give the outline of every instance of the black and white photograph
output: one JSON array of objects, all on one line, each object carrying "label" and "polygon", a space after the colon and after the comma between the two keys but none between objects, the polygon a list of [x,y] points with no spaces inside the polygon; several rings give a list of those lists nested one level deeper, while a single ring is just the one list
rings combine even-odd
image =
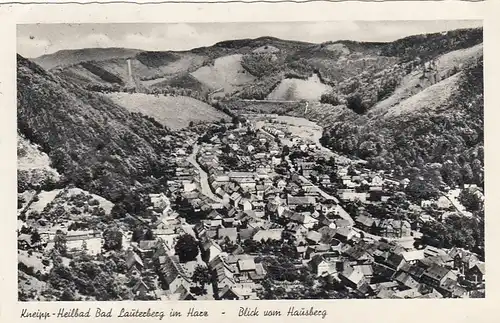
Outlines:
[{"label": "black and white photograph", "polygon": [[34,24],[17,24],[17,299],[22,302],[67,301],[131,301],[485,298],[483,21],[477,20],[403,20],[399,21],[321,21],[301,22]]}]

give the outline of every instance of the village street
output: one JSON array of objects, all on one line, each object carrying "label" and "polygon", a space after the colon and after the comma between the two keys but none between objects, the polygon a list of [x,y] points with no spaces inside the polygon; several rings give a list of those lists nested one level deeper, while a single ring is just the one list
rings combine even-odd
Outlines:
[{"label": "village street", "polygon": [[200,176],[200,180],[201,192],[205,195],[217,202],[222,202],[222,200],[213,193],[211,189],[208,181],[208,177],[207,173],[203,170],[196,160],[196,157],[199,150],[199,146],[195,143],[193,147],[192,153],[188,156],[187,161],[191,163],[198,171]]}]

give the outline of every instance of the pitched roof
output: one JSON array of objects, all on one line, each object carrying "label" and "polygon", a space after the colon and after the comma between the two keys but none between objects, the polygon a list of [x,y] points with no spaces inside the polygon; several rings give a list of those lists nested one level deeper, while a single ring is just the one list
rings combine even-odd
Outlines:
[{"label": "pitched roof", "polygon": [[437,280],[441,280],[450,270],[450,269],[434,264],[433,265],[426,270],[425,269],[424,275],[432,279]]},{"label": "pitched roof", "polygon": [[287,198],[287,204],[290,205],[304,205],[315,204],[316,202],[316,198],[311,196],[294,196],[288,195]]},{"label": "pitched roof", "polygon": [[249,258],[245,259],[242,259],[238,260],[238,267],[240,270],[241,271],[251,271],[256,269],[256,265],[253,258]]},{"label": "pitched roof", "polygon": [[179,276],[186,280],[187,281],[189,281],[189,277],[180,264],[177,256],[167,256],[161,270],[164,276],[165,281],[169,284],[170,284]]},{"label": "pitched roof", "polygon": [[310,230],[307,235],[307,239],[316,243],[320,242],[320,241],[322,237],[321,233],[317,232],[318,231]]},{"label": "pitched roof", "polygon": [[227,237],[232,240],[235,241],[237,238],[238,233],[236,228],[232,227],[234,228],[219,228],[218,233],[217,232],[218,236],[219,239]]},{"label": "pitched roof", "polygon": [[401,254],[405,260],[406,261],[408,262],[422,259],[425,257],[424,252],[423,250],[412,250],[414,251],[410,251],[404,252]]},{"label": "pitched roof", "polygon": [[253,240],[257,241],[270,240],[281,240],[283,229],[279,228],[281,229],[277,229],[261,230],[257,231],[253,237]]},{"label": "pitched roof", "polygon": [[390,267],[396,269],[401,263],[404,259],[403,256],[400,255],[392,252],[386,260],[386,264]]}]

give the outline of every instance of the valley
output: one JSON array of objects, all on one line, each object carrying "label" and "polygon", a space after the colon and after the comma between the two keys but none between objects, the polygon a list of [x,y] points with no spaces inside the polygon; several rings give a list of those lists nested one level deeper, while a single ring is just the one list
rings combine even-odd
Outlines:
[{"label": "valley", "polygon": [[62,51],[30,60],[18,55],[18,201],[19,297],[20,301],[215,300],[243,299],[448,298],[484,297],[484,201],[483,58],[482,29],[467,29],[413,36],[386,43],[343,41],[315,44],[267,37],[224,41],[211,46],[182,51],[149,51],[120,48]]}]

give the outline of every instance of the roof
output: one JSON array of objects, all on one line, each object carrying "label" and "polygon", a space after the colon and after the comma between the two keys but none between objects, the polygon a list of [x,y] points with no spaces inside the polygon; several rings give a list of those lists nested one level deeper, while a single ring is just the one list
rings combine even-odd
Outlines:
[{"label": "roof", "polygon": [[373,269],[371,265],[369,264],[362,264],[360,265],[354,265],[353,267],[358,270],[361,271],[364,276],[372,276],[373,274]]},{"label": "roof", "polygon": [[169,284],[170,284],[179,276],[183,278],[188,281],[189,281],[189,279],[186,273],[180,264],[177,256],[167,256],[161,270],[164,276],[165,281]]},{"label": "roof", "polygon": [[245,229],[240,229],[239,234],[240,238],[242,241],[245,240],[252,238],[253,233],[254,235],[255,229],[251,228],[243,228]]},{"label": "roof", "polygon": [[395,253],[391,253],[387,259],[386,258],[386,263],[389,267],[394,268],[394,269],[398,267],[404,259],[403,256],[399,255]]},{"label": "roof", "polygon": [[474,268],[475,266],[481,273],[481,274],[485,275],[485,264],[486,263],[483,262],[475,264]]},{"label": "roof", "polygon": [[227,237],[232,240],[236,240],[238,235],[237,228],[219,228],[218,233],[218,239]]},{"label": "roof", "polygon": [[434,264],[432,266],[427,269],[424,273],[424,275],[432,279],[437,280],[441,280],[450,270],[450,269]]},{"label": "roof", "polygon": [[336,229],[336,235],[339,235],[347,238],[351,233],[352,235],[352,229],[345,227],[341,227]]},{"label": "roof", "polygon": [[363,224],[364,226],[371,227],[374,225],[378,226],[380,221],[371,217],[363,215],[361,215],[356,218],[356,222]]},{"label": "roof", "polygon": [[351,267],[347,267],[347,271],[346,269],[342,274],[345,278],[354,283],[357,285],[362,281],[364,277],[363,272],[359,269]]},{"label": "roof", "polygon": [[316,243],[320,242],[320,241],[322,237],[321,233],[320,233],[316,231],[310,230],[307,235],[307,239]]},{"label": "roof", "polygon": [[316,202],[316,198],[311,196],[292,196],[288,195],[287,197],[287,201],[288,205],[304,205],[315,204]]},{"label": "roof", "polygon": [[261,230],[257,231],[253,237],[253,240],[257,241],[274,240],[281,240],[283,229],[270,229],[268,230]]},{"label": "roof", "polygon": [[157,240],[141,240],[139,243],[139,248],[143,250],[149,250],[155,248],[157,244]]},{"label": "roof", "polygon": [[403,285],[409,288],[414,288],[418,287],[419,284],[409,273],[401,271],[402,272],[397,273],[395,277],[394,276],[394,280]]},{"label": "roof", "polygon": [[136,252],[131,251],[128,255],[126,263],[129,268],[135,264],[136,263],[137,263],[142,267],[144,266],[143,262],[139,255],[138,256]]},{"label": "roof", "polygon": [[425,257],[424,252],[423,250],[412,250],[414,251],[403,252],[401,255],[403,256],[404,260],[408,262],[422,259]]},{"label": "roof", "polygon": [[240,270],[241,271],[252,271],[256,269],[256,265],[253,258],[249,258],[245,259],[242,259],[238,260],[238,267]]}]

